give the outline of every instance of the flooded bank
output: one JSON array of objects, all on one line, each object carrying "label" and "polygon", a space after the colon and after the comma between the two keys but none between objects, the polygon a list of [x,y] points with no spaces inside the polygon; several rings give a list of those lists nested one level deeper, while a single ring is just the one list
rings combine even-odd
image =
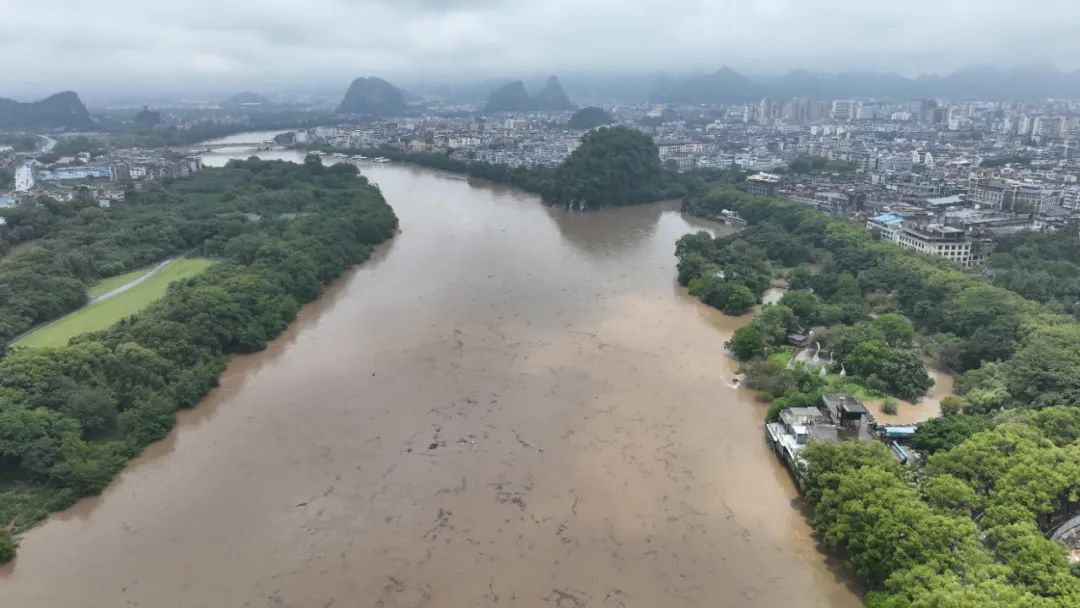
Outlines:
[{"label": "flooded bank", "polygon": [[953,393],[954,378],[951,374],[932,367],[927,361],[927,372],[934,381],[934,385],[928,390],[926,395],[914,403],[897,399],[897,414],[886,414],[882,409],[883,399],[868,400],[863,403],[867,408],[881,424],[897,424],[902,425],[918,423],[941,415],[941,400]]},{"label": "flooded bank", "polygon": [[762,439],[763,405],[729,384],[735,370],[722,345],[740,323],[698,303],[675,284],[674,242],[683,233],[722,226],[681,216],[674,205],[650,205],[584,214],[555,211],[522,193],[409,166],[362,166],[400,215],[402,232],[370,261],[339,280],[264,352],[234,358],[217,389],[198,407],[182,414],[175,431],[135,460],[101,496],[81,502],[24,535],[18,560],[0,570],[0,606],[198,607],[241,606],[551,606],[562,608],[637,606],[861,606],[846,574],[818,551],[789,477]]}]

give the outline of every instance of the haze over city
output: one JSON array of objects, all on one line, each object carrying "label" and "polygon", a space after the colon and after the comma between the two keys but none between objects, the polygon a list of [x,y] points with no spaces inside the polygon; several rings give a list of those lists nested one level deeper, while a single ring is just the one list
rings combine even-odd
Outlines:
[{"label": "haze over city", "polygon": [[72,88],[95,100],[141,92],[196,95],[250,88],[275,91],[339,91],[343,82],[361,74],[378,74],[405,85],[496,77],[584,73],[623,74],[706,72],[727,64],[745,74],[771,74],[801,68],[817,71],[890,71],[912,76],[925,73],[941,74],[975,65],[1080,67],[1080,39],[1075,34],[1080,5],[1068,0],[1036,0],[1024,3],[917,0],[888,4],[846,0],[809,3],[792,0],[717,1],[675,0],[661,4],[643,0],[517,2],[508,0],[309,0],[271,0],[253,4],[205,0],[171,3],[113,0],[94,3],[72,0],[0,3],[0,52],[5,58],[3,95],[28,98]]}]

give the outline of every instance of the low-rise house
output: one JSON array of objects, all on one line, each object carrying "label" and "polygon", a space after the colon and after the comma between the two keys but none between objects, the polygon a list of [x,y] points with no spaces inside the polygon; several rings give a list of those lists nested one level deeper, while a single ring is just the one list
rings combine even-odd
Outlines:
[{"label": "low-rise house", "polygon": [[896,241],[896,233],[901,227],[904,220],[901,216],[891,213],[887,213],[872,217],[867,220],[867,228],[871,230],[875,230],[879,232],[883,240],[894,242]]},{"label": "low-rise house", "polygon": [[746,178],[744,185],[747,191],[752,194],[768,196],[775,196],[778,189],[782,181],[779,175],[760,172]]},{"label": "low-rise house", "polygon": [[765,435],[770,447],[791,470],[800,486],[803,482],[800,464],[803,460],[801,453],[807,445],[815,441],[830,442],[853,440],[871,442],[876,440],[871,428],[875,425],[871,415],[856,396],[842,394],[827,394],[822,397],[822,405],[818,407],[801,407],[784,409],[780,412],[779,421],[765,423]]},{"label": "low-rise house", "polygon": [[973,265],[972,242],[967,236],[964,230],[935,223],[922,224],[911,222],[904,222],[895,234],[895,242],[904,247],[943,257],[961,267],[969,267]]}]

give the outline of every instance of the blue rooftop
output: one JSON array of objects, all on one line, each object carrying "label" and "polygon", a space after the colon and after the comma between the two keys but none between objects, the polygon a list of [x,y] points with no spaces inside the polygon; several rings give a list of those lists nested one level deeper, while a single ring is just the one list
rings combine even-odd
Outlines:
[{"label": "blue rooftop", "polygon": [[884,432],[887,437],[897,437],[914,435],[916,431],[916,427],[912,426],[886,426]]},{"label": "blue rooftop", "polygon": [[902,222],[903,218],[895,214],[889,213],[873,217],[871,220],[875,222],[889,224],[897,224]]}]

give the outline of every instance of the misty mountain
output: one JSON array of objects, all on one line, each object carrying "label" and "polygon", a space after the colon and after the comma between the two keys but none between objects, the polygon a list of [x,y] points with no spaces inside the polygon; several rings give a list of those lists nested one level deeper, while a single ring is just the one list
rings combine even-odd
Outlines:
[{"label": "misty mountain", "polygon": [[[989,67],[974,67],[959,71],[940,79],[938,85],[941,91],[941,96],[996,99],[1024,99],[1054,97],[1076,97],[1080,92],[1080,80],[1075,73],[1067,74],[1049,66],[1031,66],[1023,68],[1003,69]],[[932,78],[922,77],[921,82],[933,82]]]},{"label": "misty mountain", "polygon": [[385,80],[375,77],[358,78],[352,82],[343,99],[338,109],[338,113],[347,114],[378,115],[393,115],[402,114],[406,107],[404,96],[401,90]]},{"label": "misty mountain", "polygon": [[26,129],[33,128],[81,128],[93,125],[93,121],[76,92],[64,91],[50,96],[42,100],[26,103],[0,97],[0,128]]},{"label": "misty mountain", "polygon": [[270,100],[264,96],[250,91],[244,91],[232,96],[224,101],[223,104],[229,106],[268,106],[272,104]]},{"label": "misty mountain", "polygon": [[715,72],[708,74],[695,75],[684,78],[662,77],[656,81],[650,100],[656,102],[685,103],[736,103],[759,98],[766,94],[767,88],[725,66]]},{"label": "misty mountain", "polygon": [[557,76],[552,75],[547,80],[545,86],[532,99],[532,109],[539,110],[556,111],[569,110],[574,108],[574,106],[564,92]]},{"label": "misty mountain", "polygon": [[534,96],[530,96],[524,83],[518,80],[507,83],[493,92],[489,98],[485,108],[485,112],[515,112],[535,110],[546,111],[558,111],[574,109],[574,106],[565,93],[557,76],[549,76],[543,88]]},{"label": "misty mountain", "polygon": [[511,82],[511,78],[490,78],[476,81],[471,81],[437,84],[417,82],[410,85],[410,89],[420,94],[440,98],[450,103],[475,104],[485,104],[493,91]]},{"label": "misty mountain", "polygon": [[499,88],[491,94],[485,107],[485,111],[490,112],[497,112],[504,111],[508,112],[525,111],[531,109],[532,101],[522,81],[518,80],[509,83]]},{"label": "misty mountain", "polygon": [[650,100],[657,102],[696,103],[737,103],[755,101],[763,97],[782,98],[809,96],[823,99],[870,98],[889,100],[908,100],[926,97],[954,99],[1015,100],[1080,96],[1080,72],[1065,73],[1051,67],[1034,66],[1022,68],[973,67],[943,76],[920,76],[913,78],[886,72],[811,73],[805,70],[794,70],[781,76],[749,78],[725,67],[712,74],[696,75],[681,78],[663,77],[657,80]]}]

